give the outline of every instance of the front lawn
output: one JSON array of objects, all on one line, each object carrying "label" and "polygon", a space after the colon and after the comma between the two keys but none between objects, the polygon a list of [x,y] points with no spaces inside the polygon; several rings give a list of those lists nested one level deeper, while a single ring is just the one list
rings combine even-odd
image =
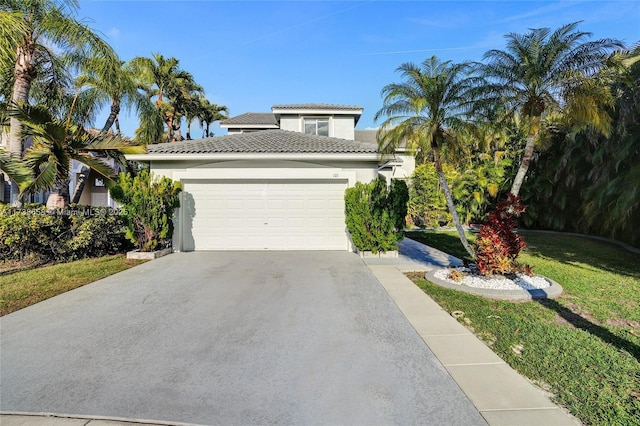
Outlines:
[{"label": "front lawn", "polygon": [[[520,257],[521,262],[531,265],[535,273],[549,277],[562,285],[564,289],[563,295],[555,300],[519,303],[487,300],[480,297],[439,287],[425,280],[421,274],[410,274],[410,278],[448,312],[463,311],[464,315],[459,319],[514,368],[544,389],[552,393],[556,402],[568,408],[571,413],[587,424],[610,424],[625,425],[640,424],[640,255],[630,253],[615,245],[578,237],[532,234],[524,234],[529,246]],[[465,253],[455,233],[421,232],[407,234],[411,238],[460,257]]]},{"label": "front lawn", "polygon": [[67,263],[59,264],[32,269],[9,272],[5,272],[0,275],[0,315],[5,315],[57,295],[119,272],[144,262],[136,260],[129,260],[123,255],[117,255],[86,259]]}]

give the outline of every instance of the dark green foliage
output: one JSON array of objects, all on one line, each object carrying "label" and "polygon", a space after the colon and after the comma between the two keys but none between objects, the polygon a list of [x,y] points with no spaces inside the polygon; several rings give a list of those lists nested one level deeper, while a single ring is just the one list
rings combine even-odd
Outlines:
[{"label": "dark green foliage", "polygon": [[64,209],[48,210],[43,205],[26,205],[20,208],[16,208],[2,205],[0,209],[0,260],[22,261],[28,258],[40,263],[63,262],[84,258],[97,257],[120,252],[130,247],[125,237],[124,223],[119,211],[112,208],[71,205]]},{"label": "dark green foliage", "polygon": [[368,184],[358,182],[354,187],[346,189],[345,202],[346,224],[354,243],[359,250],[372,252],[396,250],[395,243],[403,239],[403,231],[407,212],[408,190],[406,185],[403,181],[393,180],[389,189],[384,178],[379,178]]},{"label": "dark green foliage", "polygon": [[[433,164],[429,163],[418,166],[414,171],[411,178],[410,191],[410,196],[408,204],[408,210],[411,221],[417,226],[424,227],[437,227],[443,222],[449,223],[451,219],[451,215],[448,211],[444,195],[441,189],[437,173]],[[451,181],[451,177],[450,168],[446,165],[442,165],[448,180]]]},{"label": "dark green foliage", "polygon": [[115,186],[110,188],[110,195],[123,206],[123,218],[127,229],[126,236],[140,251],[150,251],[170,246],[173,233],[173,224],[172,220],[174,211],[179,205],[179,194],[181,190],[180,184],[166,177],[155,178],[146,170],[142,170],[135,177],[128,173],[121,173]]},{"label": "dark green foliage", "polygon": [[586,130],[577,133],[561,124],[549,128],[551,146],[532,166],[530,179],[523,187],[523,198],[530,208],[523,216],[523,224],[528,227],[569,231],[597,235],[621,240],[634,245],[640,244],[640,89],[640,62],[636,62],[611,89],[618,94],[615,109],[610,112],[613,122],[613,132],[608,138]]}]

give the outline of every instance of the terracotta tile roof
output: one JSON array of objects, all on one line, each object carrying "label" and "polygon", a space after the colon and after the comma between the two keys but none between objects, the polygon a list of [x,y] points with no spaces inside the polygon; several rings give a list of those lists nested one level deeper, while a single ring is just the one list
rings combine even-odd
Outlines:
[{"label": "terracotta tile roof", "polygon": [[148,145],[146,150],[150,154],[191,154],[232,153],[377,153],[377,144],[321,136],[309,135],[303,133],[281,130],[264,130],[256,132],[237,134],[179,142]]}]

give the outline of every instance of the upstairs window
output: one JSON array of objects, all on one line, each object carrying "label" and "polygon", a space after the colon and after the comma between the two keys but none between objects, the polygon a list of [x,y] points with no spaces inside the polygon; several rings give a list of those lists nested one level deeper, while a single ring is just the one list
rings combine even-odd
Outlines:
[{"label": "upstairs window", "polygon": [[304,133],[307,134],[322,136],[329,136],[329,118],[304,118]]}]

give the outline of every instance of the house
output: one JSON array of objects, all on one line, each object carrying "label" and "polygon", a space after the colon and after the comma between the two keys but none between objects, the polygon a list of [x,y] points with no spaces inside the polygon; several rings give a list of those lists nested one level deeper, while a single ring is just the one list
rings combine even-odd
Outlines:
[{"label": "house", "polygon": [[355,127],[364,109],[356,106],[324,104],[273,105],[271,113],[247,113],[223,121],[220,126],[228,130],[228,135],[181,142],[149,145],[146,154],[128,155],[126,159],[149,162],[152,172],[182,182],[181,207],[178,212],[174,237],[174,248],[181,251],[204,250],[353,250],[345,225],[344,191],[358,182],[369,182],[378,176],[380,167],[391,176],[402,162],[396,158],[394,165],[381,158],[373,141],[357,141]]}]

